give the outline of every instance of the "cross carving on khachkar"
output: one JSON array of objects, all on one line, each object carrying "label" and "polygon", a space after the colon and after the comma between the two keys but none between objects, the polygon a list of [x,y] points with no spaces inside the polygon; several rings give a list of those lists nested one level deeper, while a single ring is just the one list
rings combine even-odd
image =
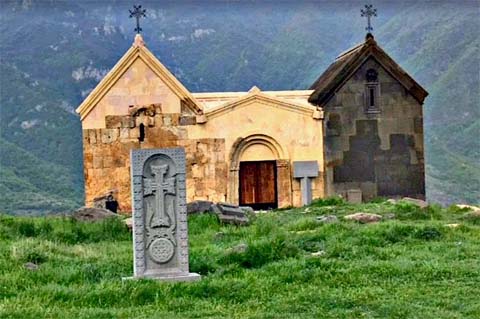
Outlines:
[{"label": "cross carving on khachkar", "polygon": [[366,27],[366,31],[369,32],[373,31],[373,29],[371,26],[371,17],[375,16],[375,17],[377,16],[377,12],[376,8],[373,8],[373,5],[365,5],[365,9],[361,9],[361,16],[364,17],[366,16],[367,18],[368,26]]},{"label": "cross carving on khachkar", "polygon": [[143,7],[141,5],[135,6],[137,5],[133,5],[133,11],[131,10],[129,10],[130,14],[130,18],[135,17],[136,19],[136,26],[135,30],[137,33],[138,35],[142,30],[142,28],[140,26],[140,18],[144,17],[145,19],[146,17],[146,10],[141,8]]},{"label": "cross carving on khachkar", "polygon": [[154,210],[152,216],[150,227],[154,228],[163,226],[168,227],[170,226],[168,215],[165,208],[165,195],[168,194],[175,195],[175,177],[168,178],[164,178],[164,177],[168,170],[168,165],[163,165],[153,166],[152,164],[151,169],[154,176],[153,178],[145,179],[144,184],[144,195],[148,195],[155,194],[154,205]]}]

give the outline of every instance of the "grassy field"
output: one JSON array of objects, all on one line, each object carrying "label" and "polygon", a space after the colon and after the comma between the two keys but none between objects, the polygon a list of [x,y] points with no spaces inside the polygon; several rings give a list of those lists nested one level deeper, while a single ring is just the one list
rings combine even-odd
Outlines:
[{"label": "grassy field", "polygon": [[[79,223],[64,217],[24,218],[0,215],[0,318],[295,318],[480,318],[480,218],[468,218],[468,212],[453,208],[428,207],[424,209],[402,202],[395,204],[383,202],[349,206],[336,199],[316,202],[308,208],[284,210],[259,215],[249,227],[221,226],[213,215],[196,215],[189,218],[191,271],[201,273],[201,282],[170,284],[152,281],[122,281],[121,277],[133,275],[131,236],[120,219],[94,224]],[[371,225],[342,220],[343,215],[360,211],[385,215],[394,213],[396,217]],[[322,225],[315,217],[326,214],[338,215],[340,222]],[[40,266],[35,272],[24,268],[26,262],[34,262]],[[231,249],[242,244],[248,245],[246,250]],[[461,225],[455,228],[446,226],[453,223]]]}]

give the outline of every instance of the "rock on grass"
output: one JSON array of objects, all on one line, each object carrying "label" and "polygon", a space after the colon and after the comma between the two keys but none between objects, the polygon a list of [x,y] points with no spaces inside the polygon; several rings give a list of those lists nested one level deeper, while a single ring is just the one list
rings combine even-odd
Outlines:
[{"label": "rock on grass", "polygon": [[458,208],[463,209],[467,209],[475,213],[479,213],[480,215],[480,207],[474,206],[472,205],[458,204],[456,205],[454,205]]},{"label": "rock on grass", "polygon": [[410,203],[415,205],[421,208],[425,208],[429,205],[428,204],[426,201],[418,199],[408,197],[404,197],[403,199],[402,197],[402,201]]},{"label": "rock on grass", "polygon": [[383,217],[380,215],[368,213],[359,212],[357,213],[344,216],[344,219],[349,220],[353,220],[362,223],[374,223],[380,221]]},{"label": "rock on grass", "polygon": [[31,271],[37,271],[39,268],[40,267],[36,264],[31,262],[28,262],[24,264],[24,268]]},{"label": "rock on grass", "polygon": [[82,207],[74,212],[72,215],[72,218],[78,221],[83,221],[92,222],[101,221],[107,218],[109,218],[117,216],[118,215],[114,213],[109,210],[101,208]]},{"label": "rock on grass", "polygon": [[334,223],[338,222],[338,220],[337,216],[333,215],[322,215],[317,217],[317,221],[320,223]]},{"label": "rock on grass", "polygon": [[125,224],[130,231],[134,230],[133,229],[133,221],[132,217],[128,217],[130,218],[126,218],[124,221]]}]

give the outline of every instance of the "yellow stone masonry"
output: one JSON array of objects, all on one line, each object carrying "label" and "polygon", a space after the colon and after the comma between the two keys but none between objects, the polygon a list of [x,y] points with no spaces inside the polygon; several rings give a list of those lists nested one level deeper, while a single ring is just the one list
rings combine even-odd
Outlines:
[{"label": "yellow stone masonry", "polygon": [[84,165],[86,205],[93,205],[94,199],[112,191],[118,202],[120,211],[131,212],[129,154],[132,149],[183,147],[186,152],[186,171],[187,201],[206,200],[239,204],[252,203],[251,200],[276,199],[270,205],[281,207],[302,205],[300,180],[293,178],[293,164],[298,161],[318,161],[318,177],[310,179],[314,199],[337,194],[349,198],[350,194],[359,194],[364,201],[380,196],[406,196],[424,198],[423,102],[428,93],[380,48],[370,34],[363,43],[337,58],[312,86],[316,90],[263,91],[254,85],[248,92],[220,92],[190,93],[147,48],[141,36],[137,35],[132,46],[78,108],[83,130]]},{"label": "yellow stone masonry", "polygon": [[[129,212],[131,208],[129,154],[131,149],[174,147],[185,147],[187,159],[187,200],[206,200],[239,203],[239,163],[245,161],[276,160],[277,206],[282,207],[302,204],[299,183],[292,178],[291,165],[294,160],[317,160],[321,171],[313,183],[313,193],[316,198],[324,195],[323,177],[323,122],[316,107],[309,104],[307,100],[312,91],[275,91],[263,92],[255,87],[248,92],[199,93],[191,94],[147,49],[138,37],[133,46],[76,110],[82,118],[86,204],[91,206],[95,197],[114,190],[120,211]],[[140,134],[144,134],[144,140],[140,141]]]}]

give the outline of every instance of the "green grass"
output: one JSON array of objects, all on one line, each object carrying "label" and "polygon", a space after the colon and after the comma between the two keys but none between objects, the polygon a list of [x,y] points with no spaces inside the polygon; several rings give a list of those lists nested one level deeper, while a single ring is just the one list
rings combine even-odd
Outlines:
[{"label": "green grass", "polygon": [[[52,217],[33,218],[0,215],[0,318],[291,318],[480,318],[480,219],[469,216],[467,211],[454,208],[443,209],[437,206],[420,209],[407,203],[389,204],[380,200],[362,205],[349,205],[335,199],[314,202],[309,208],[288,209],[259,215],[249,227],[221,226],[213,215],[196,215],[189,218],[191,271],[201,273],[202,281],[193,283],[166,283],[144,280],[122,282],[121,277],[133,275],[131,235],[119,219],[95,224],[79,223],[66,218]],[[377,213],[382,215],[394,213],[397,218],[366,225],[343,220],[341,216],[358,211]],[[340,221],[332,224],[316,223],[316,215],[336,214]],[[26,270],[23,266],[27,261],[39,264],[39,271]],[[244,243],[248,248],[242,253],[231,248]],[[311,256],[312,252],[325,251],[322,256]],[[461,224],[455,228],[444,226],[451,223]]]}]

